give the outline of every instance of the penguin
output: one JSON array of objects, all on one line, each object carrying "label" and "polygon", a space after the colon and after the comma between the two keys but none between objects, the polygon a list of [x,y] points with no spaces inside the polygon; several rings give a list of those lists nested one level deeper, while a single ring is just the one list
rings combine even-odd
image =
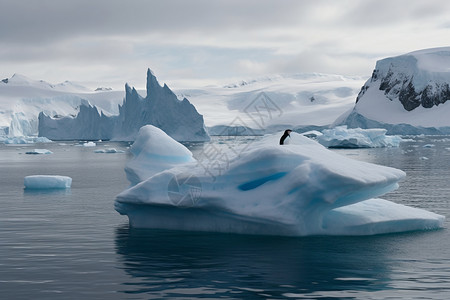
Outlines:
[{"label": "penguin", "polygon": [[[280,139],[280,145],[284,145],[285,141],[287,137],[290,137],[290,132],[291,134],[292,130],[289,129],[285,130],[285,131],[283,135]],[[286,141],[287,143],[285,144],[288,144],[288,141],[290,140]]]}]

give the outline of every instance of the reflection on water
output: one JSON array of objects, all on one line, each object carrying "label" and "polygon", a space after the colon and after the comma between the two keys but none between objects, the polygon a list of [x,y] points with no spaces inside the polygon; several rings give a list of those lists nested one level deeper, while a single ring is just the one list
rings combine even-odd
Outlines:
[{"label": "reflection on water", "polygon": [[318,237],[298,238],[202,233],[190,233],[175,231],[130,229],[127,225],[116,229],[116,249],[124,269],[135,281],[138,277],[139,282],[125,283],[123,292],[129,294],[144,294],[155,297],[177,298],[189,295],[193,297],[228,298],[283,297],[307,295],[317,292],[347,290],[360,291],[384,290],[388,289],[389,267],[385,262],[389,252],[389,236],[369,237]]},{"label": "reflection on water", "polygon": [[24,198],[30,197],[31,198],[42,196],[54,196],[55,198],[59,198],[66,195],[71,195],[71,190],[70,188],[64,189],[29,189],[25,188],[23,192],[24,192]]}]

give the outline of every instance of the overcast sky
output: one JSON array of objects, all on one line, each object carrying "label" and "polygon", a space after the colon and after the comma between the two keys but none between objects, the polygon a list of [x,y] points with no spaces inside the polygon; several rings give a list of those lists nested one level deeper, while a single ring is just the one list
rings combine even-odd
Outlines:
[{"label": "overcast sky", "polygon": [[325,0],[303,1],[229,0],[223,1],[201,0],[126,0],[0,0],[0,79],[10,77],[17,73],[36,79],[57,83],[67,80],[81,83],[90,87],[108,86],[121,90],[126,82],[138,88],[145,87],[146,68],[151,68],[160,80],[172,87],[192,87],[281,73],[317,72],[350,75],[370,76],[377,60],[425,48],[450,46],[450,0]]}]

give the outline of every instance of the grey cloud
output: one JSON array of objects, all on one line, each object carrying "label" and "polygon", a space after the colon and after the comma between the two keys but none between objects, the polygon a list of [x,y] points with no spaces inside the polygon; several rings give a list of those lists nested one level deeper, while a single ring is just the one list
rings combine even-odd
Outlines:
[{"label": "grey cloud", "polygon": [[411,1],[411,0],[369,0],[367,1],[357,1],[357,4],[347,11],[343,16],[341,24],[345,25],[367,27],[378,27],[380,28],[387,27],[406,22],[419,23],[426,19],[436,19],[440,17],[447,18],[450,7],[450,2],[443,0]]},{"label": "grey cloud", "polygon": [[0,0],[0,39],[4,42],[25,43],[46,42],[79,36],[126,35],[137,35],[145,33],[158,32],[177,34],[181,31],[212,32],[236,28],[244,31],[253,28],[269,28],[288,24],[295,25],[307,12],[307,7],[311,5],[306,1],[208,1],[204,0],[184,1],[180,0],[154,1],[137,0],[125,1],[98,0],[94,1],[84,0],[71,1],[67,0],[14,0]]},{"label": "grey cloud", "polygon": [[[34,74],[61,74],[61,80],[75,80],[80,77],[102,80],[108,76],[124,83],[129,75],[135,80],[134,74],[151,66],[161,76],[173,80],[186,79],[184,74],[190,74],[189,80],[200,78],[206,79],[245,76],[258,72],[295,72],[312,71],[345,74],[370,74],[376,60],[388,54],[402,54],[406,48],[409,52],[435,44],[437,37],[441,41],[449,25],[446,17],[450,8],[450,2],[443,0],[414,1],[398,0],[317,0],[313,1],[279,0],[163,0],[159,1],[143,0],[0,0],[0,63],[4,78],[18,71],[30,76]],[[411,23],[419,30],[411,30]]]}]

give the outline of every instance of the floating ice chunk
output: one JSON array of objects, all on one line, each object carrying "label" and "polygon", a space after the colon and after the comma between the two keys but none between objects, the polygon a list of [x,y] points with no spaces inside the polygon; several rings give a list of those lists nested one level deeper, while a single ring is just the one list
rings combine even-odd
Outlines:
[{"label": "floating ice chunk", "polygon": [[87,142],[83,143],[83,146],[86,147],[95,147],[96,145],[96,143],[91,141],[89,142]]},{"label": "floating ice chunk", "polygon": [[35,149],[25,152],[25,154],[52,154],[53,152],[47,149]]},{"label": "floating ice chunk", "polygon": [[108,148],[106,149],[98,149],[93,151],[96,153],[123,153],[126,151],[120,150],[118,150],[114,148]]},{"label": "floating ice chunk", "polygon": [[422,146],[424,147],[422,148],[432,148],[436,146],[433,144],[427,144]]},{"label": "floating ice chunk", "polygon": [[[291,133],[291,145],[278,145],[280,134],[265,137],[260,141],[249,144],[233,156],[233,150],[222,153],[220,161],[211,162],[199,156],[199,161],[193,160],[188,150],[154,127],[148,126],[141,131],[131,151],[137,156],[127,165],[127,173],[142,174],[131,179],[140,182],[117,195],[115,207],[119,213],[127,215],[131,226],[135,227],[256,234],[296,235],[368,235],[404,231],[441,228],[445,217],[419,209],[413,209],[380,199],[371,199],[398,188],[398,181],[406,175],[400,170],[353,160],[330,151],[316,142],[295,133]],[[168,153],[177,153],[179,159],[174,159]],[[184,164],[181,159],[190,158]]]},{"label": "floating ice chunk", "polygon": [[71,188],[72,178],[67,176],[51,175],[32,175],[24,177],[24,184],[26,189],[62,189]]},{"label": "floating ice chunk", "polygon": [[345,126],[339,126],[334,128],[323,130],[323,134],[316,140],[327,148],[367,148],[390,147],[398,147],[400,142],[402,141],[402,138],[398,136],[386,136],[387,129],[368,129],[354,128],[350,129]]}]

